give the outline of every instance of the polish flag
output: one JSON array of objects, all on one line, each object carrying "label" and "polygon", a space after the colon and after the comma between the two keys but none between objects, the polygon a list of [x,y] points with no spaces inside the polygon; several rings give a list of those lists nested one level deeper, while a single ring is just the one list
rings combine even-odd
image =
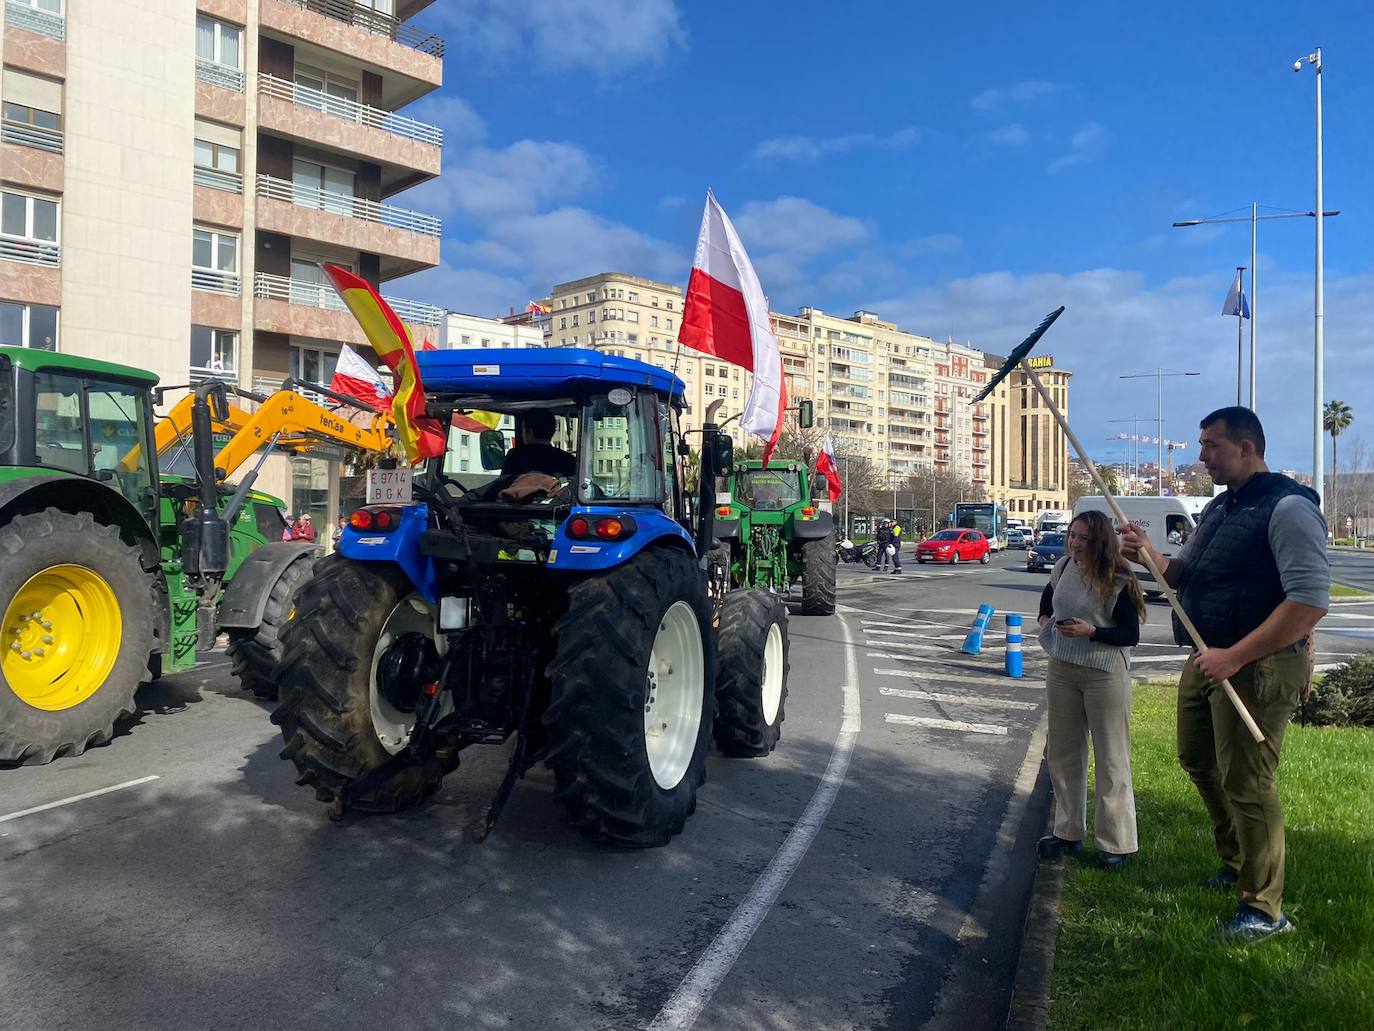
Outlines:
[{"label": "polish flag", "polygon": [[421,346],[421,351],[433,351],[438,350],[437,345],[425,338]]},{"label": "polish flag", "polygon": [[770,324],[767,301],[755,271],[730,220],[708,190],[694,262],[690,276],[678,340],[686,346],[735,364],[753,373],[752,385],[741,420],[742,428],[767,440],[762,455],[765,467],[779,440],[787,401],[779,346]]},{"label": "polish flag", "polygon": [[373,368],[345,344],[341,350],[329,388],[336,392],[356,398],[380,411],[388,408],[391,392],[374,367]]},{"label": "polish flag", "polygon": [[816,473],[824,477],[827,483],[829,501],[833,503],[838,500],[843,491],[843,485],[834,459],[833,444],[828,432],[823,446],[817,458],[816,467]]}]

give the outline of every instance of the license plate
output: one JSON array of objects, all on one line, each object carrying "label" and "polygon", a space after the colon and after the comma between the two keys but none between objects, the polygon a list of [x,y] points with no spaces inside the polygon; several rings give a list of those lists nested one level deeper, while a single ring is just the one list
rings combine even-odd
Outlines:
[{"label": "license plate", "polygon": [[408,469],[372,469],[367,471],[366,486],[366,504],[409,504],[412,500],[412,471]]}]

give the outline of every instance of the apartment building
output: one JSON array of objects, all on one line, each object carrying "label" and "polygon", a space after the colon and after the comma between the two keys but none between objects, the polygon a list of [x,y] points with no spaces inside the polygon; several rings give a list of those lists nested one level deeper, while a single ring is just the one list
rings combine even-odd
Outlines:
[{"label": "apartment building", "polygon": [[[342,344],[367,346],[359,328],[320,278],[319,262],[336,261],[380,285],[439,263],[440,221],[396,203],[397,194],[439,174],[442,131],[402,114],[399,109],[441,86],[444,41],[409,22],[430,0],[46,0],[6,0],[0,14],[4,76],[0,84],[0,341],[113,360],[154,370],[166,385],[219,377],[246,387],[274,385],[289,374],[327,382]],[[327,526],[337,504],[337,463],[286,459],[269,463],[259,483]],[[419,339],[437,337],[444,317],[439,308],[388,297]]]},{"label": "apartment building", "polygon": [[[1045,510],[1068,509],[1068,489],[1071,472],[1066,437],[1023,371],[1013,371],[994,391],[988,411],[989,473],[988,490],[990,497],[1006,506],[1011,516],[1024,518]],[[1066,419],[1069,414],[1069,383],[1072,373],[1053,365],[1053,355],[1031,359],[1037,362],[1037,373]],[[1005,359],[992,355],[982,355],[985,375],[991,377]]]},{"label": "apartment building", "polygon": [[946,473],[985,489],[990,488],[990,432],[992,403],[988,401],[971,404],[971,399],[979,394],[992,375],[986,368],[985,353],[970,346],[948,341],[931,347],[935,378],[935,466],[938,473]]}]

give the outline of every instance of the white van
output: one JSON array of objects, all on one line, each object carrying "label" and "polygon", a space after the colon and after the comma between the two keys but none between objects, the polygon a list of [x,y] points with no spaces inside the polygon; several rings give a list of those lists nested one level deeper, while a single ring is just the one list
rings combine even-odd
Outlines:
[{"label": "white van", "polygon": [[[1146,534],[1153,547],[1164,557],[1173,557],[1194,531],[1203,509],[1213,499],[1203,496],[1130,496],[1116,498],[1125,516]],[[1081,497],[1074,506],[1074,517],[1085,511],[1099,511],[1107,515],[1115,527],[1117,522],[1103,495]],[[1142,583],[1154,583],[1154,577],[1144,566],[1134,565],[1137,576]]]},{"label": "white van", "polygon": [[1034,543],[1038,543],[1043,534],[1064,532],[1073,513],[1067,510],[1043,510],[1037,514],[1035,521]]}]

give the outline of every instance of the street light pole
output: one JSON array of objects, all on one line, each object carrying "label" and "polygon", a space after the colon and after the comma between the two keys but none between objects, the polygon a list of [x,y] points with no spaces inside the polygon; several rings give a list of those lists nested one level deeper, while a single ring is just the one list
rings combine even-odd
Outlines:
[{"label": "street light pole", "polygon": [[[1319,503],[1324,504],[1324,460],[1323,435],[1324,365],[1324,245],[1323,224],[1322,55],[1318,48],[1304,59],[1315,67],[1315,196],[1316,202],[1315,245],[1314,322],[1314,397],[1313,486],[1319,496]],[[1303,59],[1298,59],[1293,66],[1295,72],[1300,72]]]},{"label": "street light pole", "polygon": [[[1262,221],[1306,217],[1318,217],[1318,211],[1287,211],[1271,214],[1258,214],[1257,202],[1252,202],[1250,215],[1242,217],[1218,217],[1177,221],[1172,223],[1173,228],[1183,228],[1204,225],[1249,222],[1252,228],[1251,281],[1250,306],[1251,310],[1250,407],[1256,412],[1257,360],[1257,281],[1256,274],[1257,252],[1257,222]],[[1320,211],[1321,217],[1334,217],[1340,215],[1340,210]],[[1295,66],[1295,71],[1300,65],[1299,61]]]},{"label": "street light pole", "polygon": [[[1237,398],[1236,403],[1238,408],[1243,405],[1243,366],[1242,333],[1243,325],[1242,308],[1238,306],[1237,315]],[[1239,290],[1239,297],[1244,299],[1244,289],[1243,274],[1246,269],[1242,266],[1237,267]]]},{"label": "street light pole", "polygon": [[1170,370],[1158,368],[1152,371],[1133,374],[1123,374],[1118,378],[1129,379],[1153,377],[1157,379],[1157,411],[1158,457],[1157,495],[1163,495],[1164,461],[1163,455],[1165,436],[1162,399],[1162,381],[1165,376],[1199,376],[1199,372]]}]

